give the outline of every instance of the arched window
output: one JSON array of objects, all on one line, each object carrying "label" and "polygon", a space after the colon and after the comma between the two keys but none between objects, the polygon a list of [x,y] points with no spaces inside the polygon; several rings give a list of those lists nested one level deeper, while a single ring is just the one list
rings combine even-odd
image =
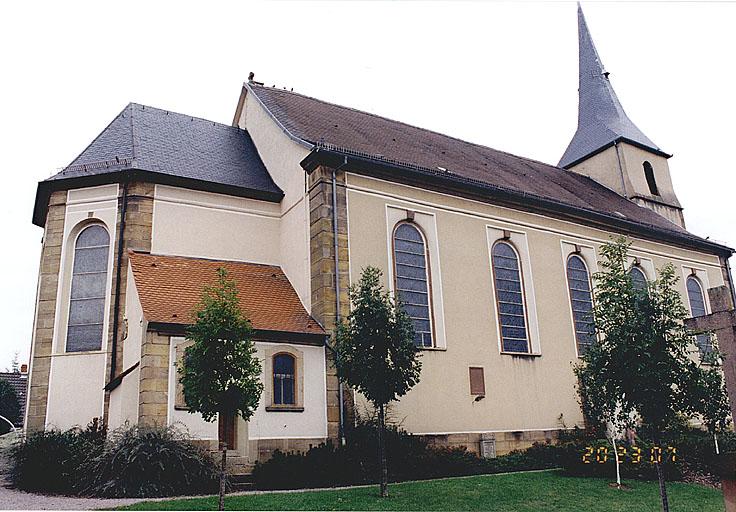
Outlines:
[{"label": "arched window", "polygon": [[582,258],[576,254],[571,254],[567,262],[567,277],[573,316],[578,355],[582,356],[593,343],[595,339],[594,333],[592,292],[588,269]]},{"label": "arched window", "polygon": [[295,359],[292,355],[283,353],[273,356],[273,405],[296,405],[295,380]]},{"label": "arched window", "polygon": [[643,164],[644,171],[649,190],[652,195],[658,196],[660,195],[658,189],[653,168],[651,164],[647,160]]},{"label": "arched window", "polygon": [[427,261],[427,251],[425,239],[420,231],[413,223],[403,222],[398,224],[394,231],[393,240],[395,287],[397,297],[401,302],[404,309],[413,322],[415,333],[415,345],[422,347],[432,347],[433,345],[430,287],[430,279]]},{"label": "arched window", "polygon": [[[703,316],[707,314],[703,289],[699,280],[692,275],[687,278],[686,284],[691,313],[691,317]],[[712,346],[710,334],[701,334],[696,337],[696,341],[701,355],[706,355],[712,352]]]},{"label": "arched window", "polygon": [[502,350],[508,352],[529,353],[529,339],[527,331],[525,300],[523,290],[523,284],[518,255],[515,250],[509,243],[501,241],[495,244],[492,249],[492,262],[496,300],[501,330]]},{"label": "arched window", "polygon": [[104,312],[109,246],[109,234],[103,226],[96,224],[83,229],[78,236],[75,243],[66,347],[66,352],[92,351],[101,349],[105,310]]},{"label": "arched window", "polygon": [[641,269],[637,266],[633,266],[629,271],[632,283],[634,289],[639,292],[646,291],[648,286],[646,277]]}]

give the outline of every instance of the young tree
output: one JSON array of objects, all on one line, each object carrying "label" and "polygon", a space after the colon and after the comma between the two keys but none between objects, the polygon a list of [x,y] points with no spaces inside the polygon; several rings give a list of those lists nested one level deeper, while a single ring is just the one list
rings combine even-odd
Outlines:
[{"label": "young tree", "polygon": [[[178,369],[183,387],[184,397],[190,413],[199,412],[206,421],[218,420],[225,425],[239,415],[247,421],[253,414],[258,405],[263,388],[260,376],[261,367],[252,338],[251,325],[240,310],[235,282],[228,279],[226,270],[221,268],[217,272],[217,285],[204,289],[200,304],[196,312],[196,322],[187,330],[187,338],[194,343],[187,348]],[[224,429],[220,429],[219,442],[221,459],[219,510],[224,510],[227,447],[224,435]]]},{"label": "young tree", "polygon": [[418,382],[421,370],[418,348],[414,344],[414,328],[410,318],[380,283],[381,271],[373,267],[367,267],[362,272],[360,282],[349,291],[353,309],[345,322],[338,326],[335,339],[336,366],[339,378],[364,395],[378,411],[379,428],[378,438],[381,467],[380,496],[388,497],[388,476],[384,440],[386,404],[404,395]]},{"label": "young tree", "polygon": [[[628,261],[629,244],[623,237],[601,247],[603,270],[595,275],[596,286],[594,320],[599,339],[587,352],[575,370],[579,380],[579,391],[588,417],[601,424],[608,422],[627,427],[639,427],[651,433],[652,441],[659,444],[670,427],[676,424],[679,417],[705,413],[700,397],[704,396],[705,373],[692,356],[695,348],[694,339],[683,323],[688,314],[675,287],[678,280],[674,267],[669,263],[659,270],[657,279],[644,289],[637,288],[630,277]],[[663,510],[667,512],[669,508],[663,467],[655,461]],[[710,399],[720,400],[718,394]]]},{"label": "young tree", "polygon": [[14,388],[4,379],[0,379],[0,435],[4,434],[10,431],[20,418],[20,407],[19,400]]}]

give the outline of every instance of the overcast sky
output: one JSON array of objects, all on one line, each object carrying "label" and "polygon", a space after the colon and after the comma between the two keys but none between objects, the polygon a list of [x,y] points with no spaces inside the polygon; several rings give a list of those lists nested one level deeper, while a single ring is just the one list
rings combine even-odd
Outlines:
[{"label": "overcast sky", "polygon": [[[575,130],[577,119],[577,31],[575,2],[270,2],[177,2],[1,2],[0,7],[0,139],[3,183],[0,189],[0,219],[4,243],[0,255],[2,291],[0,295],[0,371],[9,365],[16,350],[22,363],[29,357],[42,229],[30,224],[36,184],[72,160],[131,101],[230,124],[242,84],[252,70],[259,81],[364,110],[556,165]],[[734,100],[736,32],[736,4],[725,2],[588,2],[582,2],[591,33],[623,106],[640,129],[662,149],[674,155],[669,164],[690,231],[736,246],[734,215]]]}]

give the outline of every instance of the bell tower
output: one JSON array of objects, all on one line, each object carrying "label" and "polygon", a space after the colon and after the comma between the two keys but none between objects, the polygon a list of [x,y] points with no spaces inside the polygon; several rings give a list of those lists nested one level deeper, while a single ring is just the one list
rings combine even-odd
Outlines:
[{"label": "bell tower", "polygon": [[579,106],[577,130],[558,165],[562,168],[588,176],[610,189],[638,204],[651,209],[679,226],[684,227],[683,210],[673,188],[668,163],[670,156],[652,142],[628,117],[615,92],[590,35],[581,7],[578,2],[579,60]]}]

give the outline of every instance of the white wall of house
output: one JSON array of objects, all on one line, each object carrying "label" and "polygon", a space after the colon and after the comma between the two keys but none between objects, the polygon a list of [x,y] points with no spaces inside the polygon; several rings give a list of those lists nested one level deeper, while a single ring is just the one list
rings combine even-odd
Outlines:
[{"label": "white wall of house", "polygon": [[[132,270],[129,262],[127,276],[127,288],[124,320],[127,333],[123,341],[123,354],[122,367],[124,372],[140,361],[142,344],[145,336],[147,323],[144,317]],[[110,393],[110,399],[108,424],[110,429],[114,429],[124,425],[125,423],[136,424],[138,419],[140,368],[136,368],[124,377],[120,385]]]},{"label": "white wall of house", "polygon": [[68,428],[77,425],[84,426],[95,417],[103,417],[104,394],[108,333],[110,328],[108,314],[103,327],[102,344],[101,350],[86,352],[65,352],[74,248],[77,235],[87,226],[94,223],[101,224],[107,229],[110,239],[105,311],[109,311],[112,281],[113,253],[116,229],[118,184],[68,190],[62,246],[52,351],[46,423],[47,427]]},{"label": "white wall of house", "polygon": [[[248,426],[248,440],[288,438],[322,438],[327,437],[326,408],[325,356],[323,347],[308,346],[292,344],[288,346],[301,352],[304,359],[304,373],[302,382],[304,387],[304,410],[300,412],[266,412],[268,394],[264,388],[264,393],[257,409]],[[194,438],[213,440],[217,439],[217,422],[207,422],[198,414],[174,408],[177,373],[174,365],[176,346],[186,340],[182,337],[171,337],[170,364],[168,398],[168,424],[178,424],[186,428]],[[276,347],[284,347],[285,344],[256,342],[257,356],[261,359],[262,367],[265,368],[265,354],[268,349]],[[270,387],[269,379],[262,375],[265,388]]]}]

